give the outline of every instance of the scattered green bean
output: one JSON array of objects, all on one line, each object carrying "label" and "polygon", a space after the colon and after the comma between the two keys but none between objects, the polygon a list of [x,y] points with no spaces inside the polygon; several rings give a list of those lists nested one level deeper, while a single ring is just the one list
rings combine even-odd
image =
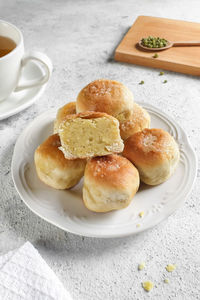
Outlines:
[{"label": "scattered green bean", "polygon": [[164,80],[163,82],[164,84],[167,83],[167,80]]},{"label": "scattered green bean", "polygon": [[158,58],[158,54],[156,52],[153,56],[153,58]]},{"label": "scattered green bean", "polygon": [[140,85],[144,84],[144,82],[143,80],[139,83]]},{"label": "scattered green bean", "polygon": [[160,76],[164,75],[164,72],[160,72],[159,75]]}]

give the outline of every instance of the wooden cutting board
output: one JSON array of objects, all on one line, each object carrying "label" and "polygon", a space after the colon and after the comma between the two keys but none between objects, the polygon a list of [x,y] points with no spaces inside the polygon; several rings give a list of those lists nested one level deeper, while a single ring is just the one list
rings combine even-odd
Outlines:
[{"label": "wooden cutting board", "polygon": [[200,24],[196,23],[169,19],[145,16],[139,16],[136,20],[115,51],[115,60],[140,65],[156,68],[170,70],[172,71],[200,76],[200,46],[186,47],[173,47],[167,50],[162,51],[158,51],[158,58],[153,58],[154,52],[145,51],[141,50],[137,47],[137,43],[141,38],[150,36],[157,36],[172,41],[200,41]]}]

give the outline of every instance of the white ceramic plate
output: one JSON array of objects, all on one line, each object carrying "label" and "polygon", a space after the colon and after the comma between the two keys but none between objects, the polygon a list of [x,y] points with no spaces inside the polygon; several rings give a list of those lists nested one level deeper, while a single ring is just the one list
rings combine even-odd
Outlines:
[{"label": "white ceramic plate", "polygon": [[[176,140],[180,147],[181,159],[174,175],[166,182],[158,186],[152,187],[142,184],[138,192],[129,206],[124,209],[107,213],[94,213],[88,210],[84,205],[82,199],[82,181],[72,189],[63,191],[53,189],[44,184],[38,179],[34,165],[33,158],[35,149],[53,132],[53,121],[55,117],[55,110],[48,111],[35,119],[24,131],[19,138],[15,146],[12,163],[12,174],[16,189],[24,202],[31,210],[42,218],[66,231],[81,235],[93,237],[120,237],[134,234],[147,229],[157,224],[169,216],[172,212],[176,210],[188,195],[192,188],[196,175],[197,163],[195,154],[188,140],[186,135],[179,125],[164,113],[153,107],[147,104],[142,104],[150,113],[152,121],[151,126],[153,127],[162,128],[170,133]],[[144,211],[144,217],[140,218],[138,215],[140,211]]]},{"label": "white ceramic plate", "polygon": [[[46,84],[45,85],[26,89],[22,91],[17,92],[13,92],[8,98],[0,102],[0,120],[2,120],[16,114],[32,105],[42,94],[45,90]],[[41,65],[36,63],[37,62],[30,61],[29,63],[24,66],[22,73],[22,77],[20,80],[20,84],[22,84],[28,80],[31,80],[37,78],[43,77],[45,73]]]}]

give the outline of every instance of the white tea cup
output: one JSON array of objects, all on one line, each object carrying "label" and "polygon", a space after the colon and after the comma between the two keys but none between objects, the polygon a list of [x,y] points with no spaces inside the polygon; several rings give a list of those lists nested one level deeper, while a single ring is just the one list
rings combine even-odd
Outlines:
[{"label": "white tea cup", "polygon": [[[44,84],[48,81],[50,76],[52,72],[52,64],[50,59],[44,54],[40,52],[36,51],[31,51],[27,53],[24,52],[24,47],[23,36],[20,30],[15,26],[5,21],[0,20],[0,36],[10,38],[17,46],[7,54],[0,57],[0,101],[6,99],[13,91],[17,92],[25,89],[34,87],[39,86]],[[34,80],[27,80],[23,85],[19,85],[19,81],[21,74],[22,69],[30,60],[34,60],[38,62],[44,66],[45,72],[44,76],[39,78],[35,78]]]}]

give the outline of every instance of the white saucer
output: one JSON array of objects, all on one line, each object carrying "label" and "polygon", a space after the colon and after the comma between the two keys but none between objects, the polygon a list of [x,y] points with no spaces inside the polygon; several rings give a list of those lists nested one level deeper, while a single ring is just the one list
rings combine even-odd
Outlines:
[{"label": "white saucer", "polygon": [[[2,120],[11,116],[25,109],[30,106],[41,96],[45,89],[46,85],[45,83],[44,85],[32,88],[29,88],[22,91],[17,92],[13,92],[8,98],[0,102],[0,120]],[[20,84],[28,80],[29,80],[42,77],[45,73],[40,64],[36,64],[38,63],[31,61],[26,65],[24,67],[22,73],[22,77],[20,81]]]},{"label": "white saucer", "polygon": [[[197,162],[194,150],[193,150],[183,129],[170,117],[156,108],[148,104],[142,104],[143,107],[148,110],[151,116],[151,127],[162,128],[170,133],[175,139],[179,145],[181,157],[177,169],[171,178],[164,183],[157,186],[152,187],[142,184],[138,192],[129,206],[124,209],[107,213],[95,213],[88,210],[84,205],[82,199],[82,181],[72,189],[68,190],[56,190],[42,183],[37,176],[34,164],[34,152],[38,145],[42,143],[53,131],[53,123],[56,113],[56,109],[48,111],[35,119],[24,131],[20,136],[15,146],[12,162],[12,175],[15,186],[24,203],[35,213],[45,220],[66,231],[81,235],[93,237],[120,237],[141,232],[157,224],[166,218],[176,210],[185,200],[192,188],[196,176],[197,166]],[[143,210],[144,216],[140,219],[139,214]]]}]

